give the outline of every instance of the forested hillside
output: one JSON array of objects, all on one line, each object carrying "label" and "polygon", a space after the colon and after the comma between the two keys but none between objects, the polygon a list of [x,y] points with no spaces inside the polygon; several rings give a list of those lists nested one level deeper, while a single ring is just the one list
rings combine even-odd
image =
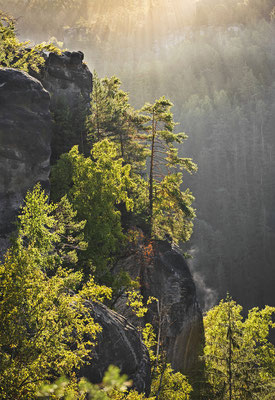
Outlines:
[{"label": "forested hillside", "polygon": [[[122,80],[124,89],[130,92],[131,100],[136,106],[141,106],[147,101],[166,95],[175,103],[175,116],[189,137],[184,151],[192,156],[199,166],[197,176],[184,178],[196,196],[197,217],[195,231],[190,248],[194,257],[191,263],[202,276],[209,288],[207,302],[222,297],[229,290],[246,308],[255,305],[271,304],[273,300],[274,264],[274,230],[275,218],[273,206],[275,192],[274,185],[274,90],[275,51],[274,32],[274,5],[272,1],[251,0],[246,2],[209,0],[202,0],[196,3],[175,1],[133,2],[76,2],[46,2],[32,1],[23,11],[14,0],[9,3],[8,8],[20,16],[19,25],[22,37],[41,38],[42,32],[46,31],[49,38],[53,36],[66,47],[84,50],[90,67],[95,68],[101,76],[117,74]],[[42,20],[42,13],[51,16]],[[35,22],[29,15],[37,15]]]},{"label": "forested hillside", "polygon": [[[268,338],[274,325],[275,239],[275,9],[273,0],[134,0],[52,0],[0,0],[0,163],[3,173],[0,184],[0,397],[4,399],[69,399],[158,400],[272,400],[275,392],[275,348]],[[204,319],[196,295],[196,287]]]}]

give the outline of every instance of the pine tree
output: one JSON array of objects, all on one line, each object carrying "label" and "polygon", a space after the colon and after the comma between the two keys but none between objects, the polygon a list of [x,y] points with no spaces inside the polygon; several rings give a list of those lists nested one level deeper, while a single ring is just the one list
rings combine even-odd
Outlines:
[{"label": "pine tree", "polygon": [[[146,103],[141,110],[147,117],[147,121],[143,129],[147,132],[146,139],[150,146],[149,163],[149,223],[151,236],[163,237],[165,231],[172,236],[175,241],[181,239],[186,240],[191,236],[182,234],[180,224],[175,224],[173,218],[180,214],[181,218],[181,222],[188,221],[190,227],[191,221],[195,214],[191,206],[193,198],[189,191],[183,193],[180,188],[182,181],[182,173],[176,173],[176,169],[185,170],[191,173],[197,169],[196,166],[190,158],[182,158],[178,156],[178,151],[174,144],[175,143],[181,144],[187,137],[184,133],[175,133],[174,130],[176,124],[173,119],[173,115],[171,111],[172,103],[163,96],[153,104]],[[170,223],[170,229],[164,229],[168,227]]]},{"label": "pine tree", "polygon": [[120,89],[121,81],[115,76],[108,78],[99,79],[97,74],[94,70],[93,83],[93,94],[91,104],[91,112],[87,120],[88,135],[91,145],[105,138],[117,144],[120,157],[124,159],[125,163],[131,164],[132,168],[132,173],[136,171],[140,172],[144,165],[146,156],[145,148],[141,145],[140,140],[141,135],[140,130],[144,121],[144,117],[129,104],[129,98],[128,94]]}]

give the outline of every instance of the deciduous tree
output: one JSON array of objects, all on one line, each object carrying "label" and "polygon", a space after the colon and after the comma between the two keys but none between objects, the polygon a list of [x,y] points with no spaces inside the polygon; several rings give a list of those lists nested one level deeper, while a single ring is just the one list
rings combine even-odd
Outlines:
[{"label": "deciduous tree", "polygon": [[[66,269],[63,263],[63,258],[56,249],[64,239],[62,226],[69,228],[68,215],[57,223],[54,213],[58,207],[48,203],[46,194],[37,186],[33,192],[29,192],[19,219],[18,234],[0,266],[0,397],[7,400],[14,399],[27,400],[35,398],[36,392],[42,382],[49,382],[61,375],[69,376],[90,357],[90,349],[100,328],[89,315],[85,307],[84,299],[101,300],[105,296],[110,297],[111,291],[107,288],[97,286],[92,280],[85,285],[78,292],[74,291],[82,279],[81,273]],[[48,275],[49,268],[52,272]]]}]

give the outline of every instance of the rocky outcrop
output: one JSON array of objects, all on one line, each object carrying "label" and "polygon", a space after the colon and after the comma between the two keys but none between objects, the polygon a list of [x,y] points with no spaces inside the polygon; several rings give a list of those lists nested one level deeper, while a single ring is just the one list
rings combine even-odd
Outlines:
[{"label": "rocky outcrop", "polygon": [[[79,53],[66,53],[61,56],[50,54],[46,62],[46,66],[41,79],[44,86],[52,93],[50,105],[50,96],[39,81],[24,72],[13,69],[0,69],[0,220],[0,251],[4,252],[8,245],[7,237],[14,229],[15,219],[27,191],[40,181],[44,188],[49,188],[49,181],[51,146],[51,136],[53,127],[50,111],[60,96],[65,96],[70,106],[75,107],[76,96],[83,96],[88,103],[90,98],[91,84],[91,75],[87,68],[82,62],[83,56]],[[80,373],[91,381],[97,383],[101,382],[105,372],[111,364],[118,366],[123,374],[127,375],[133,382],[133,386],[137,391],[149,394],[151,381],[150,372],[151,368],[148,352],[141,339],[139,332],[124,318],[101,304],[86,302],[92,318],[103,328],[97,339],[98,343],[93,350],[93,362],[84,366]]]},{"label": "rocky outcrop", "polygon": [[[161,340],[167,353],[167,359],[175,370],[183,373],[191,377],[198,372],[201,366],[199,358],[201,354],[204,338],[202,315],[200,308],[197,301],[195,285],[187,264],[179,249],[174,248],[167,242],[157,242],[152,256],[148,258],[148,249],[140,247],[138,251],[122,260],[118,264],[115,269],[115,273],[122,269],[126,270],[133,279],[139,277],[141,286],[141,292],[146,300],[150,295],[159,299],[159,306],[153,303],[149,311],[143,319],[142,323],[151,322],[155,326],[155,330],[160,332]],[[129,321],[136,325],[141,323],[133,314],[126,305],[126,299],[122,297],[116,303],[115,307],[117,311],[126,316]],[[142,254],[146,249],[147,253],[145,259]]]},{"label": "rocky outcrop", "polygon": [[65,51],[60,55],[53,53],[44,54],[45,58],[45,64],[41,71],[37,77],[41,82],[46,90],[51,94],[51,109],[54,111],[56,104],[63,102],[67,104],[72,108],[78,106],[79,101],[83,101],[86,106],[89,107],[90,101],[90,97],[92,90],[92,75],[86,64],[83,61],[84,56],[82,52],[73,52]]},{"label": "rocky outcrop", "polygon": [[[92,75],[87,66],[83,62],[83,52],[65,52],[60,55],[53,53],[44,54],[45,60],[45,65],[39,74],[33,72],[34,78],[24,72],[13,69],[0,69],[0,214],[0,251],[6,249],[6,238],[14,228],[15,217],[23,201],[27,190],[32,188],[39,180],[46,189],[49,185],[50,157],[52,153],[54,162],[61,153],[68,151],[74,144],[83,145],[83,134],[86,115],[90,102],[90,96],[92,89]],[[64,123],[64,115],[70,115],[68,120]],[[72,130],[66,138],[67,129]],[[71,111],[68,113],[67,105]],[[64,114],[61,118],[62,111]]]},{"label": "rocky outcrop", "polygon": [[50,165],[49,163],[51,151],[50,147],[51,135],[51,117],[49,109],[50,101],[49,93],[45,90],[40,82],[26,73],[13,69],[0,69],[0,187],[0,236],[7,236],[14,228],[15,217],[22,203],[28,189],[31,189],[39,180],[46,189],[49,185],[49,180]]},{"label": "rocky outcrop", "polygon": [[51,98],[50,109],[52,113],[53,121],[52,149],[51,164],[53,164],[59,159],[60,155],[69,151],[74,145],[78,145],[82,152],[89,154],[89,148],[86,149],[86,118],[90,108],[91,95],[92,89],[92,75],[87,66],[83,61],[84,56],[82,52],[72,52],[66,51],[61,54],[52,53],[44,53],[45,63],[39,74],[33,72],[33,75],[40,80],[45,89],[50,93]]},{"label": "rocky outcrop", "polygon": [[125,318],[101,304],[97,303],[86,302],[86,305],[95,321],[102,327],[102,331],[97,337],[97,344],[93,350],[93,357],[90,365],[86,365],[80,370],[79,375],[85,377],[94,383],[100,383],[109,365],[113,365],[118,366],[122,374],[127,374],[128,378],[133,381],[133,388],[149,396],[150,390],[151,378],[150,371],[151,367],[148,352],[141,339],[140,335],[134,326],[129,323]]}]

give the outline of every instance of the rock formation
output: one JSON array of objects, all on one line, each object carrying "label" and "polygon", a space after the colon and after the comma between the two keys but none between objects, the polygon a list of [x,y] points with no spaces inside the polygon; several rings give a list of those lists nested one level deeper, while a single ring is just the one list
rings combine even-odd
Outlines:
[{"label": "rock formation", "polygon": [[84,56],[82,52],[73,52],[65,51],[60,55],[53,53],[44,53],[45,63],[39,74],[33,72],[34,76],[39,79],[46,90],[50,93],[51,99],[50,109],[53,117],[53,124],[52,147],[51,164],[54,164],[62,154],[69,151],[74,145],[78,145],[81,151],[85,153],[86,135],[86,131],[85,124],[90,105],[90,98],[92,90],[92,75],[87,66],[83,61]]},{"label": "rock formation", "polygon": [[[51,150],[50,145],[52,129],[52,123],[49,109],[50,105],[50,96],[39,81],[24,72],[13,69],[0,69],[0,167],[1,171],[0,180],[0,250],[5,251],[8,245],[7,237],[14,229],[15,219],[27,191],[40,181],[45,188],[49,187],[50,158]],[[92,365],[87,365],[82,369],[81,374],[93,382],[101,382],[105,372],[110,364],[117,365],[133,382],[133,387],[139,391],[149,394],[150,390],[150,362],[148,352],[138,332],[126,319],[102,305],[86,302],[94,319],[104,328],[98,338],[98,344],[93,350],[94,355]],[[76,91],[76,85],[68,83],[69,87]],[[50,84],[46,87],[51,88]]]},{"label": "rock formation", "polygon": [[[39,181],[47,189],[50,169],[51,137],[55,129],[51,119],[50,109],[55,112],[58,102],[65,99],[70,110],[69,115],[77,110],[80,97],[87,111],[92,87],[92,76],[84,63],[82,53],[72,53],[66,52],[61,56],[51,53],[47,56],[45,67],[39,77],[41,82],[24,72],[12,69],[0,69],[0,248],[7,245],[6,238],[14,228],[14,221],[27,191]],[[115,268],[115,272],[122,268],[130,273],[133,278],[140,277],[141,291],[145,298],[152,296],[159,298],[159,309],[154,303],[141,323],[152,322],[160,334],[168,359],[174,369],[190,376],[198,369],[198,359],[203,341],[203,329],[201,312],[196,299],[195,286],[187,265],[181,253],[166,242],[158,242],[154,247],[154,253],[144,257],[144,243],[122,260]],[[94,382],[100,382],[110,363],[116,365],[133,380],[133,385],[138,391],[150,394],[150,363],[148,353],[137,330],[128,321],[139,324],[130,313],[125,301],[122,297],[116,304],[116,308],[125,318],[99,304],[87,304],[93,317],[104,328],[98,338],[98,345],[93,349],[94,357],[92,364],[82,367],[81,374]],[[55,154],[62,150],[64,141],[68,145],[63,135],[63,131],[56,124],[62,143]]]},{"label": "rock formation", "polygon": [[133,388],[149,396],[150,391],[151,375],[151,369],[149,355],[147,350],[141,339],[140,335],[134,326],[129,323],[125,318],[101,304],[97,303],[86,302],[90,315],[94,318],[95,322],[99,323],[102,328],[102,332],[97,337],[97,344],[93,351],[93,356],[91,364],[83,367],[80,371],[80,375],[85,377],[94,383],[100,383],[109,365],[113,365],[118,366],[123,374],[127,374],[128,378],[133,381]]},{"label": "rock formation", "polygon": [[83,101],[86,106],[89,107],[90,101],[90,95],[92,91],[92,75],[86,64],[83,61],[84,56],[82,52],[73,52],[65,51],[60,55],[53,53],[45,54],[45,64],[39,75],[36,76],[41,82],[46,90],[51,94],[51,108],[53,112],[57,103],[61,101],[66,103],[72,108],[78,106],[79,101]]},{"label": "rock formation", "polygon": [[[123,269],[128,272],[133,279],[139,277],[141,286],[141,292],[146,300],[150,295],[159,299],[159,308],[153,303],[145,317],[143,318],[142,323],[150,322],[154,325],[157,332],[159,331],[164,348],[167,353],[167,359],[175,370],[183,373],[191,377],[200,369],[200,364],[199,357],[201,354],[204,337],[202,314],[197,301],[195,285],[187,264],[179,249],[174,248],[167,242],[157,242],[155,246],[154,253],[151,259],[142,255],[145,249],[141,245],[138,250],[133,254],[120,261],[115,268],[115,274],[118,270]],[[116,302],[115,307],[118,312],[126,316],[129,321],[136,325],[141,323],[129,309],[126,305],[126,299],[122,297]]]},{"label": "rock formation", "polygon": [[50,165],[49,163],[51,151],[50,145],[52,128],[51,117],[49,109],[50,103],[50,98],[49,93],[45,90],[40,82],[26,73],[18,70],[5,68],[0,70],[0,188],[0,235],[2,238],[8,235],[14,228],[15,217],[22,203],[28,189],[31,189],[39,180],[46,189],[49,185],[49,180]]},{"label": "rock formation", "polygon": [[[53,151],[56,159],[63,152],[67,151],[75,144],[80,144],[84,137],[67,137],[54,118],[54,124],[51,120],[51,111],[54,115],[59,112],[58,105],[62,104],[69,107],[69,114],[77,127],[81,131],[80,125],[84,126],[85,120],[84,110],[88,110],[92,88],[92,75],[87,66],[83,62],[83,52],[65,52],[60,55],[53,53],[45,54],[45,65],[40,74],[34,73],[35,77],[21,71],[13,69],[0,69],[0,168],[1,172],[0,179],[0,251],[6,249],[7,245],[6,238],[14,228],[14,221],[27,191],[40,181],[45,189],[49,187],[50,158]],[[72,131],[76,128],[70,120],[65,122],[72,127]]]}]

